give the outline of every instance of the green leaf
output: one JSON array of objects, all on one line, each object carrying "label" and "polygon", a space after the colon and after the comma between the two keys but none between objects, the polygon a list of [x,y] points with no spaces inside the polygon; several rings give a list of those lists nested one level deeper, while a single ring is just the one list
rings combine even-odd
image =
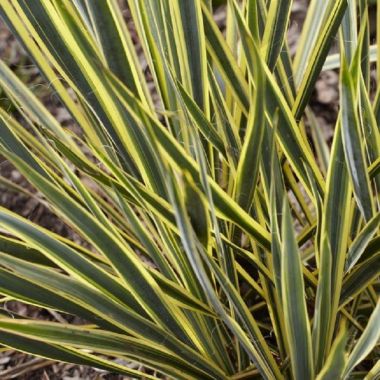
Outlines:
[{"label": "green leaf", "polygon": [[[48,343],[61,345],[69,347],[89,349],[98,353],[119,356],[126,356],[134,360],[144,363],[172,376],[182,379],[186,379],[186,375],[193,379],[202,378],[213,379],[205,373],[196,369],[196,368],[175,354],[167,350],[158,344],[152,345],[141,339],[137,339],[106,331],[49,322],[40,322],[21,320],[16,321],[11,319],[0,318],[0,330],[5,332],[32,339]],[[224,377],[217,376],[216,378],[220,379]]]},{"label": "green leaf", "polygon": [[380,360],[378,360],[371,370],[369,372],[365,378],[365,380],[378,380],[380,377]]},{"label": "green leaf", "polygon": [[[248,378],[317,380],[351,377],[378,376],[376,323],[369,316],[377,301],[380,250],[378,200],[380,182],[379,139],[380,91],[372,84],[369,92],[369,62],[377,47],[369,47],[368,0],[310,0],[298,44],[290,49],[286,36],[294,1],[288,0],[229,0],[225,8],[214,12],[212,0],[108,0],[100,4],[87,0],[51,1],[1,0],[0,14],[40,72],[48,94],[58,98],[72,117],[73,126],[61,125],[46,102],[38,99],[29,83],[16,78],[20,69],[0,62],[0,86],[14,104],[17,115],[0,108],[0,154],[24,176],[20,185],[0,176],[1,189],[30,198],[53,211],[76,235],[80,245],[51,232],[10,211],[0,207],[0,291],[6,300],[11,299],[79,317],[86,325],[51,324],[4,313],[0,316],[0,343],[36,355],[100,368],[134,378],[144,378],[143,372],[129,369],[129,360],[155,373],[148,378],[239,380]],[[340,69],[341,99],[331,147],[319,124],[319,110],[307,108],[319,73],[331,64]],[[341,26],[342,54],[326,58]],[[341,55],[349,56],[350,66],[338,63]],[[349,327],[350,343],[345,347],[345,324]],[[345,349],[352,352],[347,369]],[[24,177],[34,189],[24,188]],[[366,357],[364,365],[356,365]]]},{"label": "green leaf", "polygon": [[[323,67],[323,71],[338,69],[340,66],[341,62],[340,55],[338,54],[329,54],[326,59]],[[372,64],[372,62],[376,62],[377,58],[377,51],[378,53],[377,45],[371,45],[369,49],[369,60]]]},{"label": "green leaf", "polygon": [[[298,62],[306,67],[301,66],[302,70],[295,70],[296,84],[298,88],[297,95],[292,111],[297,120],[301,117],[312,93],[316,81],[323,67],[324,62],[340,25],[347,6],[347,1],[343,0],[329,0],[325,9],[324,17],[318,17],[313,9],[309,9],[310,19],[317,23],[320,23],[316,29],[314,25],[311,29],[304,28],[303,34],[309,38],[316,38],[315,43],[309,43],[299,46],[298,50],[301,54],[305,54],[303,47],[307,49],[306,54],[307,58],[300,58]],[[315,1],[315,6],[322,9],[324,5],[320,1]]]},{"label": "green leaf", "polygon": [[322,210],[322,216],[320,233],[326,235],[330,244],[332,257],[331,294],[331,320],[329,326],[329,331],[324,333],[329,335],[328,342],[328,347],[331,344],[339,303],[344,271],[344,266],[349,238],[349,229],[351,225],[351,216],[350,209],[352,194],[352,189],[344,155],[343,144],[342,145],[341,121],[339,116],[337,121],[327,176],[327,188]]},{"label": "green leaf", "polygon": [[181,95],[185,108],[193,119],[194,123],[208,141],[213,144],[216,149],[224,156],[226,156],[226,150],[223,142],[219,136],[213,125],[208,121],[206,117],[202,111],[191,97],[179,82],[177,82],[178,89]]},{"label": "green leaf", "polygon": [[371,257],[362,262],[360,265],[356,265],[352,270],[345,278],[342,286],[340,303],[343,305],[350,301],[354,296],[367,287],[377,278],[380,272],[380,251],[378,251],[374,254]]},{"label": "green leaf", "polygon": [[317,376],[316,380],[332,380],[341,379],[344,370],[346,366],[347,358],[345,348],[347,340],[347,333],[343,330],[339,333],[334,342],[329,355],[324,366]]},{"label": "green leaf", "polygon": [[321,248],[321,252],[319,252],[320,258],[319,273],[313,325],[313,336],[312,334],[313,341],[314,359],[315,371],[318,373],[322,368],[325,357],[328,351],[327,340],[328,339],[327,332],[328,332],[331,318],[331,275],[332,259],[331,250],[327,236],[325,234],[322,238],[323,240]]},{"label": "green leaf", "polygon": [[[320,171],[312,157],[311,149],[308,142],[302,135],[296,120],[286,100],[282,89],[269,69],[266,64],[262,63],[265,72],[266,80],[266,109],[267,113],[266,118],[270,126],[273,122],[269,116],[278,113],[279,118],[278,127],[278,136],[281,147],[293,168],[303,183],[306,189],[311,193],[310,185],[308,182],[308,177],[304,167],[304,162],[308,162],[314,177],[322,193],[324,192],[324,181],[321,175]],[[236,18],[243,43],[243,48],[245,45],[245,56],[248,62],[248,67],[254,66],[252,58],[250,56],[251,49],[249,45],[250,36],[238,6],[233,0],[235,18]]]},{"label": "green leaf", "polygon": [[[44,128],[48,128],[72,149],[76,152],[78,152],[78,150],[66,133],[64,133],[58,123],[50,113],[46,109],[43,105],[34,95],[30,89],[17,78],[13,71],[9,69],[3,61],[0,61],[0,85],[14,100],[25,108],[34,121],[44,126]],[[2,129],[5,129],[6,121],[2,118]],[[23,154],[25,159],[25,153]]]},{"label": "green leaf", "polygon": [[241,327],[225,311],[220,299],[218,298],[212,285],[202,260],[205,260],[207,253],[201,256],[199,250],[203,251],[205,249],[200,247],[196,240],[195,234],[191,226],[190,221],[186,213],[184,203],[179,194],[179,190],[174,181],[174,174],[171,175],[169,186],[172,204],[175,210],[177,222],[180,229],[181,237],[188,258],[208,299],[211,303],[216,314],[220,316],[231,330],[235,334],[247,353],[256,364],[260,372],[265,376],[279,376],[279,371],[259,330],[251,315],[242,301],[237,291],[223,274],[224,279],[221,280],[222,273],[212,262],[210,258],[205,261],[210,265],[222,284],[227,287],[225,291],[235,305],[237,311],[242,310],[241,317],[248,329],[249,328],[253,339],[249,339],[244,333]]},{"label": "green leaf", "polygon": [[224,79],[229,85],[231,90],[235,94],[236,98],[245,110],[249,109],[249,104],[248,87],[243,74],[230,49],[227,47],[222,35],[212,17],[206,5],[202,2],[202,9],[205,34],[207,38],[207,50],[214,59]]},{"label": "green leaf", "polygon": [[80,8],[78,2],[76,6],[85,13],[85,19],[93,29],[96,40],[106,63],[110,70],[132,91],[141,99],[149,102],[149,92],[145,85],[137,56],[135,52],[131,37],[122,18],[119,6],[115,0],[96,3],[91,1],[82,1],[83,8]]},{"label": "green leaf", "polygon": [[366,163],[364,149],[362,145],[362,139],[359,122],[356,109],[357,104],[353,81],[348,69],[347,63],[343,61],[341,80],[342,86],[341,90],[342,114],[342,134],[345,156],[356,198],[360,211],[367,222],[371,219],[374,214],[374,209],[372,193]]},{"label": "green leaf", "polygon": [[344,372],[344,378],[346,379],[352,371],[357,364],[359,363],[369,354],[380,338],[380,301],[378,301],[376,306],[371,315],[364,331],[355,345],[353,349],[348,358],[347,365]]},{"label": "green leaf", "polygon": [[244,42],[246,53],[250,55],[250,59],[248,60],[251,73],[255,81],[255,85],[254,94],[251,101],[252,105],[248,116],[247,125],[242,148],[237,168],[235,186],[235,196],[240,206],[246,210],[250,209],[254,196],[259,170],[264,132],[265,122],[265,99],[261,94],[265,93],[265,76],[258,48],[253,40],[242,26],[241,31]]},{"label": "green leaf", "polygon": [[[140,104],[136,100],[124,87],[118,87],[119,94],[123,101],[126,108],[136,107],[143,113],[152,124],[152,132],[164,152],[164,157],[170,160],[173,166],[189,172],[196,184],[198,181],[199,175],[199,167],[195,161],[186,153],[182,147],[167,130],[142,109]],[[262,226],[258,223],[233,200],[213,179],[209,178],[210,187],[218,214],[228,220],[232,221],[255,238],[263,247],[269,247],[269,235]]]},{"label": "green leaf", "polygon": [[312,351],[310,326],[306,306],[306,300],[304,282],[302,272],[302,263],[297,243],[295,239],[289,207],[286,198],[284,198],[282,212],[282,229],[281,233],[282,247],[281,277],[282,293],[282,299],[284,311],[284,316],[287,339],[289,345],[291,365],[294,378],[298,380],[313,378],[314,374]]},{"label": "green leaf", "polygon": [[108,371],[114,372],[135,378],[142,379],[148,379],[152,380],[156,378],[150,376],[145,373],[131,369],[126,366],[119,365],[110,360],[106,360],[96,356],[89,354],[77,349],[61,347],[57,345],[48,344],[42,341],[26,338],[15,334],[2,331],[1,338],[4,345],[27,353],[32,354],[53,360],[64,362],[73,363],[80,365],[91,366]]},{"label": "green leaf", "polygon": [[321,2],[317,0],[312,0],[308,6],[305,22],[301,32],[301,35],[299,39],[300,48],[296,52],[294,59],[295,82],[298,87],[306,70],[309,63],[309,60],[316,45],[316,41],[320,33],[321,28],[323,28],[323,22],[326,18],[326,15],[331,8],[333,1],[327,1]]},{"label": "green leaf", "polygon": [[207,75],[206,50],[203,26],[203,21],[201,9],[201,1],[186,1],[176,0],[173,2],[178,4],[181,22],[177,24],[181,27],[183,42],[186,46],[187,58],[184,62],[188,66],[190,75],[192,94],[195,101],[202,110],[207,112],[207,89],[206,85]]},{"label": "green leaf", "polygon": [[141,310],[138,304],[126,289],[106,272],[98,267],[89,260],[70,247],[51,236],[48,232],[19,217],[5,209],[0,208],[0,224],[4,226],[26,240],[29,246],[40,251],[50,260],[67,271],[100,289],[114,299],[138,309]]},{"label": "green leaf", "polygon": [[346,271],[352,270],[352,268],[360,258],[368,245],[374,234],[378,231],[378,227],[380,223],[380,214],[377,214],[369,221],[356,237],[350,246],[347,254],[346,263]]},{"label": "green leaf", "polygon": [[272,0],[270,4],[268,12],[262,44],[264,47],[266,55],[266,61],[270,69],[273,70],[276,65],[277,60],[283,47],[290,14],[293,1],[291,0]]},{"label": "green leaf", "polygon": [[[109,258],[116,271],[121,277],[125,285],[139,304],[154,318],[168,326],[170,324],[172,329],[176,330],[177,325],[179,335],[185,341],[189,341],[179,323],[173,318],[176,308],[169,304],[158,287],[155,281],[147,271],[138,264],[138,260],[135,253],[123,246],[120,240],[102,225],[83,208],[37,173],[32,171],[21,161],[17,157],[12,158],[21,172],[39,188],[44,190],[45,195],[56,207],[62,215],[69,216],[70,221],[80,228],[83,233]],[[8,158],[13,155],[9,151]],[[131,279],[133,279],[133,286],[131,286]]]}]

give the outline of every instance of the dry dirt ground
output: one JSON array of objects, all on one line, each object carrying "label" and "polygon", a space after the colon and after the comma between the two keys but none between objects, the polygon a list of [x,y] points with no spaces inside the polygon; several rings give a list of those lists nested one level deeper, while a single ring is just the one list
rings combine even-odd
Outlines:
[{"label": "dry dirt ground", "polygon": [[[6,350],[0,353],[0,380],[14,379],[27,380],[39,379],[44,380],[64,380],[127,379],[124,377],[106,373],[90,368],[62,363],[56,363],[13,351]],[[60,104],[57,98],[49,92],[47,87],[40,77],[36,68],[28,58],[0,19],[0,58],[6,62],[33,90],[40,97],[60,123],[70,125],[71,121],[68,113]],[[0,205],[8,208],[53,231],[80,243],[80,239],[60,220],[45,207],[29,196],[11,190],[5,185],[0,182]],[[336,119],[338,103],[338,73],[334,71],[327,71],[322,74],[317,83],[312,102],[312,106],[316,113],[328,141],[331,137],[333,125]],[[0,304],[2,308],[8,311],[35,318],[62,321],[68,320],[67,316],[10,301]],[[294,51],[305,14],[308,1],[304,0],[299,0],[294,2],[288,36],[291,49]],[[21,175],[6,161],[0,157],[0,175],[29,190],[33,191]],[[14,112],[11,103],[5,98],[0,89],[0,106]],[[220,8],[216,14],[218,21],[223,24],[224,9]],[[71,318],[70,322],[78,322]],[[128,21],[128,11],[126,17]]]}]

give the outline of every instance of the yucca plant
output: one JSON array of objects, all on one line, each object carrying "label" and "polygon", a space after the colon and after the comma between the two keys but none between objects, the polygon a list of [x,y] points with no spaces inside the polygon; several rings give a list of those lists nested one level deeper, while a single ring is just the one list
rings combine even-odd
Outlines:
[{"label": "yucca plant", "polygon": [[[80,245],[49,231],[4,208],[0,208],[0,292],[7,298],[79,317],[84,323],[77,325],[28,319],[5,312],[0,315],[0,342],[5,346],[55,360],[88,365],[135,378],[210,379],[380,379],[379,351],[380,323],[379,283],[380,263],[379,206],[380,166],[380,86],[374,87],[369,75],[374,73],[379,84],[379,48],[370,44],[369,3],[365,0],[311,0],[294,58],[290,54],[286,36],[293,1],[282,0],[228,0],[223,31],[214,20],[210,0],[129,0],[127,5],[148,67],[141,65],[118,0],[0,0],[0,14],[30,56],[51,88],[72,116],[76,129],[63,127],[33,93],[2,61],[0,65],[0,86],[16,106],[17,114],[11,115],[0,108],[0,151],[38,191],[32,195],[49,208],[83,239]],[[327,68],[340,70],[340,107],[330,147],[309,104],[318,75]],[[3,178],[1,182],[17,191],[28,192]],[[333,44],[337,45],[340,54],[328,55]],[[131,361],[143,366],[132,368]]]}]

